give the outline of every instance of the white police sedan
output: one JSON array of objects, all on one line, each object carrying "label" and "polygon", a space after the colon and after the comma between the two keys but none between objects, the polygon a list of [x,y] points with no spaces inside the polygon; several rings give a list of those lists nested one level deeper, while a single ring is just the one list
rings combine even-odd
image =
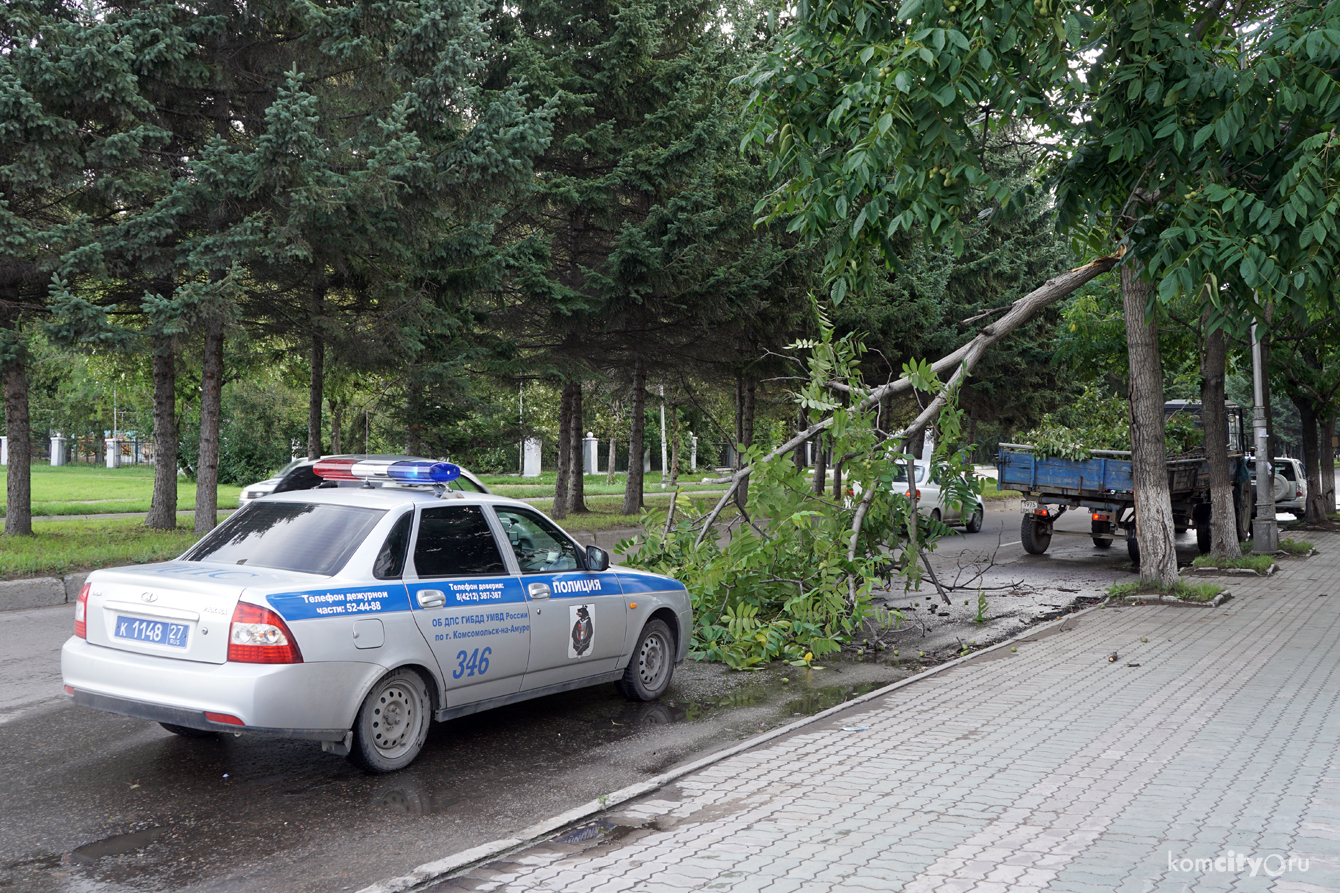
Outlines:
[{"label": "white police sedan", "polygon": [[447,489],[459,470],[446,462],[334,459],[316,467],[323,477],[380,481],[381,488],[322,489],[276,494],[242,508],[175,561],[93,572],[77,598],[75,633],[61,651],[65,692],[78,704],[155,722],[187,738],[232,733],[309,739],[375,773],[408,766],[423,746],[430,722],[578,687],[613,681],[632,700],[656,700],[668,687],[674,667],[686,657],[692,626],[690,602],[682,584],[657,574],[609,566],[609,555],[595,546],[582,548],[542,513],[515,499]]}]

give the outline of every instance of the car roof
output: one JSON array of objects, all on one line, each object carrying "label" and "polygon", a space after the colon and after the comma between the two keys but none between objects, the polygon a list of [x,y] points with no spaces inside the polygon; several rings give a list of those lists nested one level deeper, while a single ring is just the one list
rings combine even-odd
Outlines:
[{"label": "car roof", "polygon": [[530,504],[514,498],[484,493],[449,490],[439,498],[429,486],[405,486],[384,482],[379,487],[329,487],[290,491],[266,496],[265,502],[287,502],[344,505],[389,509],[408,504],[485,504],[535,509]]}]

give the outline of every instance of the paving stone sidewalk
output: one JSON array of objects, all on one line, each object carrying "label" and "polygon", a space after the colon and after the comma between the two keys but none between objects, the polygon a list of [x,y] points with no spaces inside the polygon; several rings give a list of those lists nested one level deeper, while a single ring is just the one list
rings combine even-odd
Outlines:
[{"label": "paving stone sidewalk", "polygon": [[438,893],[461,890],[667,893],[706,890],[824,893],[830,891],[1246,891],[1306,893],[1340,887],[1340,536],[1311,535],[1322,554],[1283,562],[1282,572],[1270,578],[1223,578],[1235,597],[1219,608],[1168,606],[1093,609],[1011,646],[999,649],[679,779],[669,787],[609,811],[599,820],[423,888]]}]

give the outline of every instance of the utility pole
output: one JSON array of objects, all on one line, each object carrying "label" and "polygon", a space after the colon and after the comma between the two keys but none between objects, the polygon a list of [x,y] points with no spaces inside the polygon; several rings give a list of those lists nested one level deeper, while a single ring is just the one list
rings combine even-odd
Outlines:
[{"label": "utility pole", "polygon": [[1278,550],[1279,541],[1274,499],[1274,476],[1267,460],[1269,455],[1268,438],[1264,401],[1264,373],[1261,343],[1256,322],[1251,326],[1254,395],[1253,422],[1255,453],[1257,508],[1253,522],[1254,554],[1270,554]]}]

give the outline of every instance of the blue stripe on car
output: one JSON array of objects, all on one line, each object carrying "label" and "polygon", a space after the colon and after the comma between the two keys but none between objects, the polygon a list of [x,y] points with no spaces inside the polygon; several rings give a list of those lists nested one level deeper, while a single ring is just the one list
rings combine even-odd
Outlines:
[{"label": "blue stripe on car", "polygon": [[411,591],[415,594],[424,590],[439,590],[447,597],[444,607],[473,607],[509,603],[520,603],[526,600],[521,584],[515,577],[491,577],[489,578],[442,580],[420,580],[410,584]]},{"label": "blue stripe on car", "polygon": [[340,616],[349,616],[406,611],[411,608],[403,584],[396,582],[382,587],[365,587],[338,589],[324,589],[272,594],[267,596],[270,606],[286,620],[296,620]]},{"label": "blue stripe on car", "polygon": [[685,590],[685,585],[671,578],[648,573],[638,573],[621,570],[616,575],[625,594]]}]

